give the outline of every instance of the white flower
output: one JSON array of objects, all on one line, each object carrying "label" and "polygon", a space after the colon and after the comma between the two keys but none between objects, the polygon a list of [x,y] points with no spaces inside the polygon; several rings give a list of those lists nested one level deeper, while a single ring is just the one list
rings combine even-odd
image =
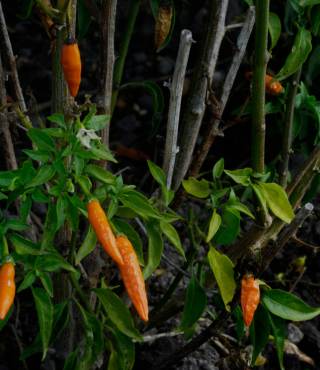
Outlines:
[{"label": "white flower", "polygon": [[100,138],[94,131],[93,129],[89,129],[81,128],[78,132],[76,136],[83,146],[89,149],[91,149],[91,145],[90,144],[91,140],[99,140]]}]

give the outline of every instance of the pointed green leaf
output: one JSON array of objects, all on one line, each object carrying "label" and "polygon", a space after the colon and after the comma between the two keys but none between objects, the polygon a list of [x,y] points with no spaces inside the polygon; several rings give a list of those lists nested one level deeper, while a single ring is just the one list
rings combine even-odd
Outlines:
[{"label": "pointed green leaf", "polygon": [[161,233],[157,222],[153,221],[145,224],[146,229],[148,237],[148,252],[147,263],[143,271],[144,279],[147,280],[156,269],[160,263],[163,250],[163,242]]},{"label": "pointed green leaf", "polygon": [[162,220],[160,220],[160,227],[164,235],[166,236],[176,249],[184,258],[185,260],[185,255],[184,251],[179,235],[174,227],[169,223]]},{"label": "pointed green leaf", "polygon": [[271,44],[270,49],[271,50],[274,48],[278,41],[281,34],[281,22],[279,17],[276,13],[270,12],[269,15],[269,22],[268,27],[271,40]]},{"label": "pointed green leaf", "polygon": [[215,248],[211,247],[209,251],[208,256],[209,264],[214,274],[216,280],[224,303],[227,310],[229,310],[228,305],[232,300],[236,289],[236,285],[234,277],[234,273],[233,264],[231,260],[225,255],[218,252]]},{"label": "pointed green leaf", "polygon": [[166,177],[162,169],[154,163],[152,161],[148,160],[147,162],[148,164],[149,170],[154,179],[162,186],[166,186]]},{"label": "pointed green leaf", "polygon": [[182,318],[180,325],[180,329],[184,330],[193,326],[198,320],[201,316],[205,309],[207,302],[206,294],[204,290],[193,275],[187,287],[186,296]]},{"label": "pointed green leaf", "polygon": [[259,186],[262,191],[265,198],[268,206],[274,214],[276,216],[285,222],[290,223],[294,217],[294,213],[291,205],[288,199],[288,197],[284,189],[279,185],[275,183],[259,183]]},{"label": "pointed green leaf", "polygon": [[77,266],[82,260],[84,258],[87,256],[95,249],[97,240],[96,235],[92,227],[90,225],[89,227],[86,236],[81,245],[76,255],[75,262]]},{"label": "pointed green leaf", "polygon": [[135,328],[133,320],[129,310],[119,297],[110,289],[106,288],[101,288],[97,289],[94,289],[94,291],[97,295],[101,303],[105,309],[110,319],[117,328],[123,333],[128,336],[137,340],[141,340],[141,336],[137,329]]},{"label": "pointed green leaf", "polygon": [[51,300],[49,296],[45,290],[41,288],[32,288],[32,291],[35,303],[38,319],[41,340],[42,344],[43,354],[42,358],[43,360],[46,356],[49,345],[50,340],[52,331],[53,319],[54,309]]},{"label": "pointed green leaf", "polygon": [[218,230],[221,224],[221,217],[216,211],[216,209],[214,209],[210,222],[207,236],[206,241],[207,243],[211,241],[211,240],[214,236]]},{"label": "pointed green leaf", "polygon": [[251,184],[250,178],[253,173],[253,170],[250,168],[242,168],[244,169],[230,170],[224,170],[225,173],[237,183],[243,185],[243,186],[247,186]]},{"label": "pointed green leaf", "polygon": [[213,168],[212,173],[214,179],[216,179],[220,178],[224,170],[224,160],[222,157],[220,160],[216,162]]},{"label": "pointed green leaf", "polygon": [[40,167],[40,169],[39,170],[33,179],[27,184],[27,188],[34,187],[41,185],[48,182],[55,174],[56,171],[52,165],[47,165]]},{"label": "pointed green leaf", "polygon": [[265,347],[268,342],[270,331],[271,330],[269,320],[268,311],[261,305],[259,305],[255,313],[253,322],[250,327],[250,334],[251,342],[253,345],[253,350],[252,354],[251,365],[254,366],[256,360],[261,352]]},{"label": "pointed green leaf", "polygon": [[303,28],[300,28],[295,38],[292,48],[291,52],[289,53],[284,65],[279,72],[276,77],[278,80],[282,80],[288,77],[297,71],[300,67],[306,60],[308,56],[312,49],[312,37],[310,31]]},{"label": "pointed green leaf", "polygon": [[182,184],[186,192],[198,198],[204,198],[208,197],[211,192],[209,182],[203,179],[200,181],[195,178],[190,177],[188,180],[183,180]]},{"label": "pointed green leaf", "polygon": [[297,321],[302,321],[309,320],[315,317],[320,314],[320,307],[312,307],[307,304],[302,300],[296,296],[288,292],[278,289],[270,289],[272,290],[265,291],[262,297],[262,301],[268,310],[275,315],[280,317],[286,320]]},{"label": "pointed green leaf", "polygon": [[285,370],[283,362],[284,347],[286,335],[286,321],[277,316],[272,315],[269,311],[269,319],[271,326],[278,359],[280,368],[281,370]]}]

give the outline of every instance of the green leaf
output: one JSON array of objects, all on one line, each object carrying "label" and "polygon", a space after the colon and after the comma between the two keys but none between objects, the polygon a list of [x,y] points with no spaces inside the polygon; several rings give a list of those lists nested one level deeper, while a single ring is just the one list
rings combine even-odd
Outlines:
[{"label": "green leaf", "polygon": [[151,204],[147,198],[139,192],[132,189],[129,189],[124,192],[123,192],[119,195],[119,199],[122,203],[125,206],[132,209],[134,211],[139,215],[143,217],[146,217],[159,218],[160,216],[158,212]]},{"label": "green leaf", "polygon": [[130,224],[122,220],[117,218],[113,218],[112,221],[118,232],[123,234],[127,236],[127,237],[133,245],[134,248],[138,258],[140,265],[144,266],[144,260],[142,242],[140,236]]},{"label": "green leaf", "polygon": [[274,48],[278,41],[281,34],[281,22],[279,17],[277,14],[270,12],[269,15],[269,19],[268,28],[271,40],[271,44],[270,49],[271,50]]},{"label": "green leaf", "polygon": [[46,151],[24,149],[23,151],[27,156],[36,161],[39,161],[44,163],[48,162],[50,158],[50,154]]},{"label": "green leaf", "polygon": [[78,265],[82,260],[84,258],[87,256],[95,249],[97,241],[96,235],[92,227],[90,225],[89,227],[86,236],[81,245],[76,255],[75,260],[75,264]]},{"label": "green leaf", "polygon": [[265,291],[262,297],[262,301],[268,310],[275,315],[280,317],[286,320],[297,321],[302,321],[309,320],[315,317],[320,314],[320,308],[312,307],[307,304],[295,295],[279,289],[270,289],[272,290]]},{"label": "green leaf", "polygon": [[85,171],[87,174],[93,177],[103,183],[108,184],[114,184],[116,179],[116,177],[110,172],[106,170],[101,167],[96,165],[91,164],[87,166],[86,165]]},{"label": "green leaf", "polygon": [[299,3],[300,6],[303,7],[311,6],[315,5],[320,4],[320,0],[300,0]]},{"label": "green leaf", "polygon": [[231,212],[234,210],[245,214],[253,219],[255,219],[254,215],[252,213],[248,207],[244,204],[239,201],[235,200],[227,203],[225,209]]},{"label": "green leaf", "polygon": [[90,192],[92,187],[92,183],[89,178],[89,177],[81,175],[75,178],[76,182],[78,183],[85,195],[90,196]]},{"label": "green leaf", "polygon": [[34,187],[41,185],[48,182],[48,181],[52,179],[56,172],[53,166],[51,165],[43,165],[45,166],[41,166],[36,175],[26,186],[27,188]]},{"label": "green leaf", "polygon": [[51,277],[49,273],[41,272],[39,275],[41,282],[48,295],[52,298],[53,298],[53,283]]},{"label": "green leaf", "polygon": [[62,269],[72,272],[76,272],[72,265],[67,262],[63,257],[58,254],[47,254],[40,257],[37,257],[35,268],[40,271],[53,272]]},{"label": "green leaf", "polygon": [[161,168],[151,161],[149,160],[147,161],[149,169],[149,170],[154,179],[162,186],[166,186],[166,178],[165,174]]},{"label": "green leaf", "polygon": [[78,361],[79,355],[79,348],[74,351],[69,353],[65,361],[64,365],[63,370],[74,370],[78,368],[76,366]]},{"label": "green leaf", "polygon": [[53,316],[54,312],[53,307],[51,300],[49,296],[45,290],[41,288],[32,288],[32,291],[35,303],[37,313],[41,339],[43,352],[42,361],[46,356],[52,331],[53,320]]},{"label": "green leaf", "polygon": [[248,186],[252,183],[251,182],[250,178],[253,173],[253,170],[250,168],[243,168],[245,169],[229,170],[224,170],[225,173],[237,183],[242,185],[244,186]]},{"label": "green leaf", "polygon": [[222,214],[221,221],[222,221],[220,226],[214,237],[214,240],[216,244],[223,245],[231,245],[239,233],[240,231],[240,218],[239,213],[237,217],[236,212],[238,211],[234,210],[233,212],[228,211],[225,207]]},{"label": "green leaf", "polygon": [[17,290],[17,294],[18,293],[28,288],[33,284],[36,279],[36,275],[35,275],[34,271],[29,271],[25,276],[23,280],[19,286]]},{"label": "green leaf", "polygon": [[164,235],[166,236],[176,249],[184,258],[185,260],[185,253],[183,248],[181,242],[179,235],[174,227],[169,223],[165,221],[161,220],[160,221],[160,227]]},{"label": "green leaf", "polygon": [[28,136],[37,147],[40,150],[48,151],[50,152],[54,152],[56,151],[55,144],[54,140],[47,134],[41,129],[37,128],[32,128],[28,130],[27,134]]},{"label": "green leaf", "polygon": [[300,28],[295,38],[291,52],[289,53],[284,65],[276,76],[276,79],[281,80],[286,78],[295,73],[306,60],[308,56],[312,49],[312,37],[310,31],[303,28]]},{"label": "green leaf", "polygon": [[17,254],[24,255],[42,255],[46,253],[46,252],[40,250],[40,246],[24,238],[17,234],[13,234],[11,235],[10,235],[9,239],[13,245]]},{"label": "green leaf", "polygon": [[229,311],[228,305],[232,300],[236,289],[236,285],[234,277],[234,273],[233,264],[231,260],[225,255],[218,252],[215,248],[211,247],[208,253],[208,258],[209,264],[214,274],[216,280],[224,303],[227,310]]},{"label": "green leaf", "polygon": [[211,241],[211,240],[214,236],[218,230],[221,224],[221,217],[216,211],[216,209],[214,209],[210,220],[208,232],[206,239],[206,241],[207,243]]},{"label": "green leaf", "polygon": [[127,336],[122,333],[115,327],[111,328],[109,328],[112,334],[114,345],[115,348],[120,356],[121,366],[121,370],[132,370],[135,362],[135,346],[132,340]]},{"label": "green leaf", "polygon": [[245,324],[244,324],[242,311],[239,305],[237,305],[235,309],[234,309],[232,313],[235,319],[236,323],[236,330],[238,341],[241,341],[246,332]]},{"label": "green leaf", "polygon": [[137,340],[141,340],[142,338],[139,332],[134,326],[133,320],[130,313],[128,309],[121,300],[111,289],[105,288],[100,288],[98,289],[94,289],[94,291],[98,297],[102,305],[106,311],[110,319],[117,328],[123,333],[128,336]]},{"label": "green leaf", "polygon": [[95,131],[97,131],[101,130],[107,126],[109,124],[110,120],[110,115],[94,115],[87,121],[85,125],[87,129],[91,129]]},{"label": "green leaf", "polygon": [[251,185],[253,190],[256,195],[256,196],[265,215],[268,215],[267,203],[264,192],[263,191],[260,187],[259,184],[254,184],[254,183]]},{"label": "green leaf", "polygon": [[114,157],[110,150],[106,147],[102,145],[98,146],[100,147],[96,147],[92,146],[90,150],[90,153],[94,156],[90,158],[100,160],[104,160],[112,162],[117,163],[117,161]]},{"label": "green leaf", "polygon": [[220,178],[224,170],[224,160],[222,157],[220,160],[216,162],[214,166],[212,171],[213,179],[217,179]]},{"label": "green leaf", "polygon": [[284,189],[279,185],[275,183],[259,183],[259,186],[262,191],[268,206],[274,214],[276,216],[285,222],[290,223],[295,216],[291,205],[289,201],[286,193]]},{"label": "green leaf", "polygon": [[48,121],[55,123],[62,128],[66,128],[66,124],[65,122],[64,115],[60,113],[56,113],[56,114],[51,115],[47,117]]},{"label": "green leaf", "polygon": [[59,197],[58,197],[56,206],[57,222],[56,227],[56,231],[60,229],[63,225],[66,217],[66,211],[68,206],[68,202],[66,198],[63,196]]},{"label": "green leaf", "polygon": [[183,180],[182,184],[186,192],[198,198],[207,198],[211,192],[209,182],[203,179],[200,181],[195,178],[191,177],[187,180]]},{"label": "green leaf", "polygon": [[270,331],[271,330],[269,320],[268,311],[261,305],[259,305],[255,313],[253,322],[250,327],[250,334],[251,342],[253,345],[253,349],[251,362],[251,366],[254,366],[256,360],[261,352],[265,347],[268,342]]},{"label": "green leaf", "polygon": [[156,269],[160,263],[163,250],[163,242],[161,232],[160,232],[158,223],[154,221],[150,221],[145,224],[148,237],[148,256],[147,263],[143,271],[144,279],[147,280]]},{"label": "green leaf", "polygon": [[197,280],[193,275],[188,285],[186,293],[186,297],[181,322],[179,327],[183,330],[192,327],[198,320],[200,318],[206,307],[207,302],[206,293]]},{"label": "green leaf", "polygon": [[286,335],[286,321],[282,319],[279,317],[272,315],[269,311],[269,319],[276,348],[279,365],[281,370],[285,370],[283,363],[283,359],[284,347]]}]

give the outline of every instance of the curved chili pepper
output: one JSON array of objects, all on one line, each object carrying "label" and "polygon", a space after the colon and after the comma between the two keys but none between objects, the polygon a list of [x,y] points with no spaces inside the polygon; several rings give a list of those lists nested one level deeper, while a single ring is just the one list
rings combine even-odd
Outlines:
[{"label": "curved chili pepper", "polygon": [[118,248],[116,240],[107,218],[107,217],[100,204],[98,200],[91,200],[87,205],[88,215],[88,219],[94,230],[97,236],[97,238],[103,247],[105,251],[117,264],[122,265],[123,263],[123,259]]},{"label": "curved chili pepper", "polygon": [[75,41],[71,41],[63,44],[61,54],[61,61],[62,67],[64,74],[71,96],[75,97],[78,92],[81,80],[81,62],[80,53],[78,45]]},{"label": "curved chili pepper", "polygon": [[241,305],[243,314],[243,318],[246,326],[250,326],[254,316],[254,314],[259,304],[260,298],[260,292],[259,285],[258,281],[254,279],[253,275],[246,275],[242,278],[241,285]]},{"label": "curved chili pepper", "polygon": [[15,275],[15,271],[14,264],[10,262],[7,262],[0,267],[0,320],[4,320],[14,300],[16,288],[14,279]]},{"label": "curved chili pepper", "polygon": [[140,317],[144,321],[148,321],[148,303],[144,280],[143,276],[138,260],[136,253],[130,241],[124,236],[118,236],[116,241],[124,262],[124,264],[119,266],[120,271],[125,287],[130,298]]}]

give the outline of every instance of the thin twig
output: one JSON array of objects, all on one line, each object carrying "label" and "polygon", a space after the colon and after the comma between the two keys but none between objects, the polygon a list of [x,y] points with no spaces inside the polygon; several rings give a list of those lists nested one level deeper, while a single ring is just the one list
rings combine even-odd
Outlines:
[{"label": "thin twig", "polygon": [[192,41],[192,33],[188,30],[182,30],[180,38],[180,43],[172,81],[170,88],[170,98],[167,127],[165,149],[163,165],[163,169],[167,175],[167,187],[170,188],[171,186],[172,179],[176,156],[178,151],[177,142],[179,123],[182,96],[185,77]]},{"label": "thin twig", "polygon": [[[152,335],[144,335],[142,339],[142,342],[152,342],[159,339],[164,338],[173,337],[181,335],[185,334],[182,332],[173,331],[175,332],[160,333]],[[134,339],[133,338],[133,342],[140,342],[140,340],[138,341]]]},{"label": "thin twig", "polygon": [[203,46],[202,55],[193,77],[192,89],[186,109],[182,119],[182,123],[183,131],[180,146],[180,150],[178,154],[174,173],[173,186],[174,190],[178,189],[184,177],[188,170],[206,107],[205,100],[208,88],[211,84],[217,61],[221,44],[225,33],[225,21],[229,0],[219,0],[212,2],[208,24],[207,36]]},{"label": "thin twig", "polygon": [[14,55],[9,35],[7,28],[5,19],[2,7],[2,3],[0,0],[0,28],[7,56],[11,71],[11,75],[15,92],[16,98],[22,112],[26,112],[27,110],[20,83],[17,70],[16,59]]},{"label": "thin twig", "polygon": [[315,251],[320,249],[320,245],[315,245],[307,242],[295,236],[294,236],[290,239],[294,242],[299,246],[310,248],[314,250]]},{"label": "thin twig", "polygon": [[[18,168],[13,142],[11,134],[9,127],[9,122],[7,116],[7,110],[5,109],[3,113],[0,113],[0,118],[1,126],[0,128],[3,134],[4,140],[4,144],[5,160],[8,170],[14,170]],[[0,106],[4,106],[6,103],[6,99],[5,76],[1,56],[0,57]]]},{"label": "thin twig", "polygon": [[256,19],[255,42],[255,53],[253,77],[252,92],[252,123],[251,146],[251,154],[252,166],[255,172],[264,173],[265,149],[265,79],[268,55],[267,54],[268,29],[269,13],[269,0],[260,0],[256,2]]},{"label": "thin twig", "polygon": [[[97,99],[97,105],[100,113],[108,115],[111,115],[112,90],[113,88],[113,73],[115,60],[114,41],[116,18],[117,0],[104,0],[102,4],[100,23],[101,31],[101,75],[100,73],[101,86],[99,95]],[[107,145],[109,144],[109,124],[102,130],[101,136],[103,143]]]},{"label": "thin twig", "polygon": [[289,86],[289,91],[286,103],[285,124],[283,138],[282,146],[281,161],[280,175],[279,184],[286,188],[288,178],[289,170],[289,160],[291,152],[292,142],[292,135],[294,114],[296,97],[299,82],[302,68],[300,67],[298,71],[294,75],[291,80]]},{"label": "thin twig", "polygon": [[[219,116],[222,116],[227,102],[229,98],[237,73],[242,61],[253,27],[255,20],[255,11],[254,7],[250,7],[247,14],[243,27],[238,37],[237,44],[237,50],[235,53],[230,67],[224,83],[221,96],[219,102]],[[210,126],[208,132],[205,134],[203,143],[197,152],[197,154],[194,158],[190,167],[190,176],[196,176],[199,172],[207,156],[216,136],[220,135],[220,130],[219,128],[221,120],[219,119],[213,118],[213,122]]]}]

